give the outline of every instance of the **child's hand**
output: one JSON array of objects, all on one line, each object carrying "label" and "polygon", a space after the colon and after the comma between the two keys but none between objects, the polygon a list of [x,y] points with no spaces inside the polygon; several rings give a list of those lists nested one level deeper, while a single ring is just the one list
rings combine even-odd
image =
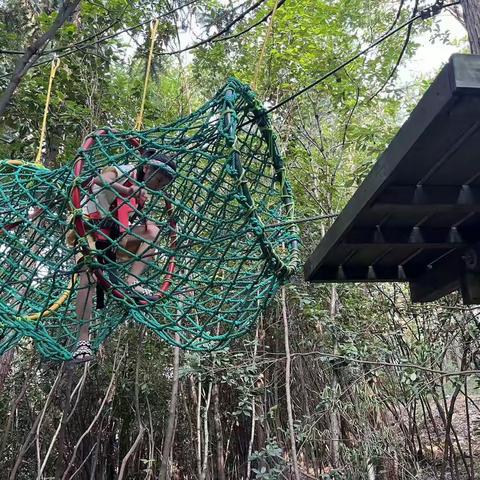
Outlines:
[{"label": "child's hand", "polygon": [[137,198],[141,193],[141,188],[137,186],[129,186],[127,192],[126,197],[129,198]]},{"label": "child's hand", "polygon": [[144,189],[142,189],[140,188],[137,192],[136,198],[139,205],[139,206],[143,207],[147,199],[147,194]]},{"label": "child's hand", "polygon": [[146,200],[146,193],[141,187],[135,186],[131,186],[128,191],[127,198],[135,198],[140,205],[144,204]]}]

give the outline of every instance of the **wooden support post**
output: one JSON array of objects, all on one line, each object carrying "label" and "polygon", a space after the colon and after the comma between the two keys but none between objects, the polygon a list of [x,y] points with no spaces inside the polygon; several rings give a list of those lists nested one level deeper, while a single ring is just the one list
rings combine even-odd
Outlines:
[{"label": "wooden support post", "polygon": [[463,275],[461,279],[461,289],[463,301],[465,305],[480,304],[480,273],[467,271]]},{"label": "wooden support post", "polygon": [[463,254],[462,258],[464,262],[464,266],[460,282],[462,295],[464,304],[468,305],[480,303],[480,245],[477,244],[466,250]]}]

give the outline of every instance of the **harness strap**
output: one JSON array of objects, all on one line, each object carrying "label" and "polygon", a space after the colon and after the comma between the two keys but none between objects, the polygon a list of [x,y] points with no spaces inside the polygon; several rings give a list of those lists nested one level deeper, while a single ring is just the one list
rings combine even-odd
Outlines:
[{"label": "harness strap", "polygon": [[[97,256],[99,263],[106,265],[109,263],[116,263],[116,250],[112,246],[113,237],[111,240],[96,240],[96,249],[102,251],[102,255]],[[105,290],[97,281],[96,286],[96,308],[100,310],[101,309],[105,308]],[[111,283],[118,283],[118,279],[115,274],[109,272],[109,276],[113,277]],[[110,264],[110,269],[112,268]]]}]

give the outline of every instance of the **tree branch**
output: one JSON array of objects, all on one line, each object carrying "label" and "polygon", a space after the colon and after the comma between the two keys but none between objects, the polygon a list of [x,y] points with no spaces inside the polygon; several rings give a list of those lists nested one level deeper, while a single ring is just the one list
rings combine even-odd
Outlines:
[{"label": "tree branch", "polygon": [[49,30],[42,35],[27,48],[24,54],[17,60],[15,69],[9,83],[0,99],[0,118],[2,118],[16,90],[22,79],[34,63],[39,57],[49,41],[53,39],[57,32],[65,22],[73,13],[81,0],[71,0],[62,4],[54,21]]}]

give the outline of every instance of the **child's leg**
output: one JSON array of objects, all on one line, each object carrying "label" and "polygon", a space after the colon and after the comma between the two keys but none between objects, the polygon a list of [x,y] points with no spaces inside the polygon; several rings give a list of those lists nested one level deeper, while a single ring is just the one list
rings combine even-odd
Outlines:
[{"label": "child's leg", "polygon": [[149,222],[146,226],[135,227],[133,231],[136,235],[128,235],[125,241],[125,248],[134,254],[138,259],[133,262],[126,280],[127,284],[131,286],[139,283],[141,276],[149,264],[152,260],[156,253],[156,245],[160,232],[159,228],[155,225]]},{"label": "child's leg", "polygon": [[91,359],[91,352],[87,352],[85,349],[81,349],[82,342],[86,342],[89,343],[89,337],[90,335],[89,328],[93,310],[93,296],[95,291],[96,285],[94,277],[86,268],[82,268],[79,273],[78,292],[76,302],[76,312],[77,320],[80,326],[78,339],[79,347],[73,355],[76,360],[82,360]]}]

